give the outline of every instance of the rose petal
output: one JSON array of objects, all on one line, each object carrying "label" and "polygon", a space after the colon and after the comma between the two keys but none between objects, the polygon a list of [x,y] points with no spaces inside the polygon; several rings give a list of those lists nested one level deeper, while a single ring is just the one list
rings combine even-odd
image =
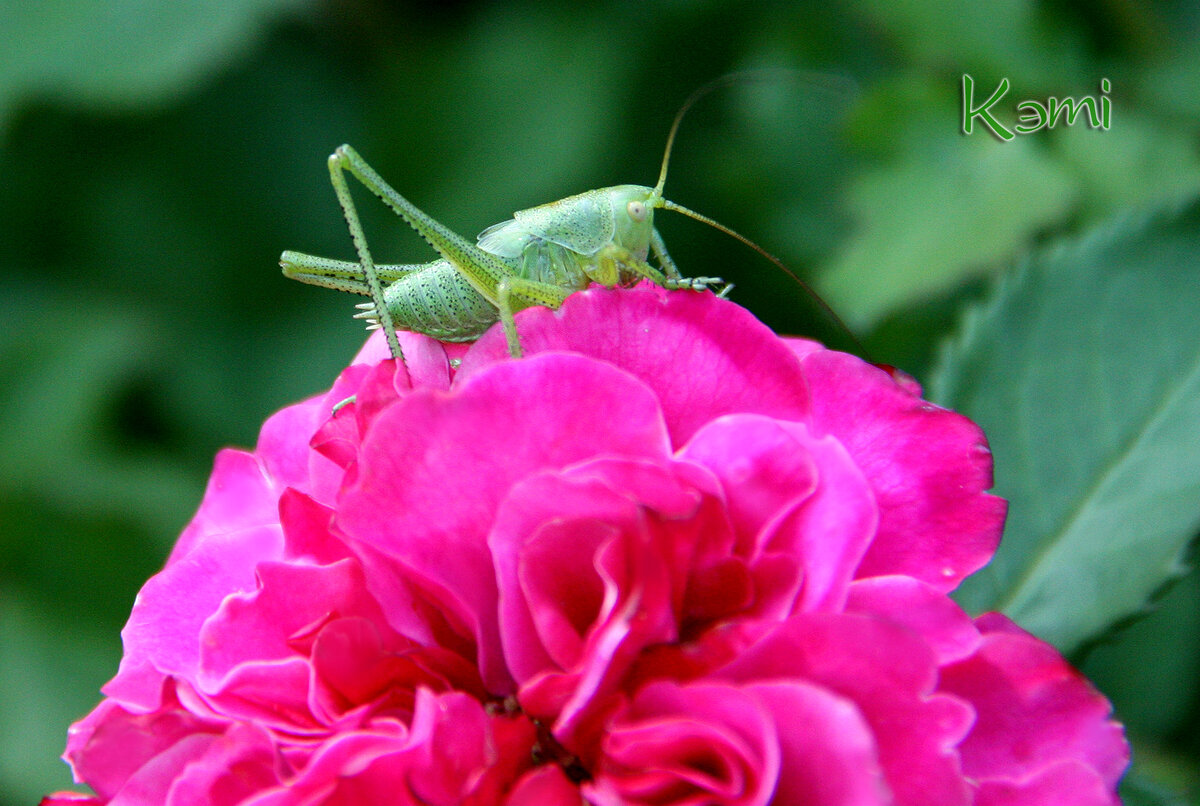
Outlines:
[{"label": "rose petal", "polygon": [[297,656],[296,637],[326,621],[335,614],[339,617],[360,616],[380,625],[387,624],[383,612],[368,592],[360,563],[356,560],[346,559],[327,566],[319,566],[280,562],[263,562],[258,567],[259,584],[256,590],[227,596],[200,631],[202,661],[198,680],[204,690],[212,690],[223,677],[245,662],[279,660]]},{"label": "rose petal", "polygon": [[[452,357],[461,357],[463,345],[439,342],[431,337],[409,331],[398,331],[397,335],[404,358],[404,362],[411,382],[401,388],[425,388],[446,390],[449,386],[451,372],[448,361]],[[377,331],[372,333],[352,361],[352,365],[376,365],[392,359],[383,331]]]},{"label": "rose petal", "polygon": [[667,682],[648,685],[607,725],[594,781],[583,789],[591,801],[606,806],[635,806],[639,804],[694,803],[764,805],[770,802],[780,770],[780,756],[775,721],[761,700],[734,686],[712,685],[680,686]]},{"label": "rose petal", "polygon": [[579,806],[581,799],[579,788],[567,778],[560,766],[541,766],[527,773],[513,788],[504,801],[504,806]]},{"label": "rose petal", "polygon": [[1068,761],[1053,764],[1043,768],[1032,776],[1020,781],[991,780],[980,782],[975,801],[976,806],[1119,806],[1121,802],[1112,790],[1111,784],[1106,784],[1096,770],[1080,762]]},{"label": "rose petal", "polygon": [[72,792],[57,792],[42,798],[38,806],[79,806],[82,804],[85,806],[103,806],[104,801],[95,796]]},{"label": "rose petal", "polygon": [[165,803],[169,806],[188,806],[201,803],[213,806],[236,806],[255,793],[279,783],[278,760],[273,743],[265,731],[255,725],[242,724],[233,726],[207,746],[203,754],[191,759],[175,778],[170,787]]},{"label": "rose petal", "polygon": [[105,802],[121,792],[156,792],[147,802],[164,802],[173,778],[191,758],[199,756],[225,728],[219,722],[203,720],[181,709],[169,683],[160,697],[161,709],[150,713],[136,713],[123,708],[113,699],[106,700],[84,719],[71,727],[64,759],[70,764],[77,781],[87,782]]},{"label": "rose petal", "polygon": [[1006,502],[983,492],[992,486],[992,459],[981,429],[965,417],[922,401],[880,370],[850,355],[827,350],[809,353],[801,361],[813,395],[811,423],[815,434],[832,433],[846,448],[873,488],[880,511],[879,530],[859,570],[859,577],[902,574],[920,579],[943,591],[951,590],[967,575],[981,567],[995,551],[1003,525]]},{"label": "rose petal", "polygon": [[923,806],[970,803],[955,749],[971,724],[972,712],[962,700],[933,692],[938,678],[932,650],[914,632],[882,620],[851,614],[804,613],[792,617],[713,676],[744,683],[791,677],[819,686],[856,704],[876,738],[880,760],[896,803]]},{"label": "rose petal", "polygon": [[977,619],[983,642],[972,656],[943,670],[943,689],[971,702],[978,714],[977,723],[962,746],[964,773],[980,780],[1000,779],[1016,783],[1060,761],[1080,761],[1096,771],[1111,792],[1128,764],[1129,749],[1120,726],[1110,720],[1111,705],[1049,645],[1024,632],[1000,614],[988,614]]},{"label": "rose petal", "polygon": [[225,449],[217,453],[212,472],[201,505],[181,535],[167,561],[168,566],[191,552],[199,541],[210,535],[239,531],[258,526],[267,526],[277,523],[276,503],[278,494],[258,458],[253,454],[233,449]]},{"label": "rose petal", "polygon": [[[557,312],[543,307],[530,307],[518,313],[518,330],[525,355],[561,350],[581,352],[621,367],[651,386],[662,407],[673,446],[682,446],[703,423],[727,413],[750,412],[788,419],[803,419],[809,411],[808,389],[797,360],[785,344],[744,308],[706,293],[669,291],[647,282],[632,289],[593,288],[571,295]],[[471,375],[494,362],[507,360],[507,347],[500,328],[486,332],[464,360],[458,378]]]},{"label": "rose petal", "polygon": [[[499,510],[489,539],[500,587],[500,606],[504,645],[510,668],[519,683],[552,665],[567,670],[578,661],[589,630],[617,607],[616,601],[630,592],[607,588],[597,551],[623,531],[643,533],[647,514],[667,520],[684,519],[699,507],[699,493],[677,479],[662,465],[630,460],[596,460],[556,474],[536,474],[516,484]],[[647,610],[650,603],[643,599],[639,619],[648,624],[676,620],[671,610],[654,617]],[[656,544],[637,547],[636,553],[672,552],[676,547]],[[666,562],[673,554],[659,554],[659,559]],[[648,581],[636,580],[639,590]]]},{"label": "rose petal", "polygon": [[316,753],[301,774],[285,786],[249,799],[244,806],[277,806],[322,803],[355,804],[394,803],[408,805],[468,803],[500,803],[502,793],[530,767],[529,750],[534,740],[534,726],[525,719],[487,715],[482,705],[468,696],[455,693],[440,695],[420,690],[412,726],[409,732],[352,731],[338,736]]},{"label": "rose petal", "polygon": [[200,670],[200,629],[209,616],[214,613],[227,595],[256,589],[254,567],[261,560],[281,557],[283,543],[278,523],[231,533],[210,533],[186,555],[176,560],[147,582],[139,594],[130,618],[122,633],[125,650],[118,673],[102,690],[133,708],[152,710],[159,706],[157,675],[175,675],[194,681]]},{"label": "rose petal", "polygon": [[856,580],[851,586],[845,609],[849,612],[868,613],[885,618],[907,627],[920,635],[936,653],[938,664],[945,664],[962,659],[976,650],[981,640],[978,631],[970,618],[954,601],[927,584],[909,577],[889,576]]},{"label": "rose petal", "polygon": [[[496,585],[485,537],[504,493],[513,482],[536,471],[563,466],[600,454],[646,457],[666,456],[667,444],[661,413],[650,391],[634,378],[607,365],[574,355],[548,354],[520,362],[498,364],[460,384],[450,395],[413,391],[374,419],[361,447],[356,476],[349,480],[339,503],[338,526],[353,540],[396,558],[434,582],[460,592],[474,619],[484,678],[493,690],[503,691],[510,683],[501,656],[496,611]],[[505,424],[518,420],[526,424],[519,430]]]},{"label": "rose petal", "polygon": [[721,480],[731,513],[744,542],[752,536],[756,548],[768,554],[778,554],[797,559],[804,575],[802,588],[788,609],[811,610],[823,609],[840,610],[850,583],[865,551],[875,536],[877,512],[870,488],[841,445],[830,437],[814,438],[804,424],[779,421],[757,415],[729,415],[707,424],[680,452],[680,457],[703,464]]},{"label": "rose petal", "polygon": [[739,535],[739,552],[748,557],[758,545],[760,531],[811,495],[816,488],[818,471],[805,440],[797,438],[784,422],[759,415],[736,414],[717,418],[702,426],[678,452],[678,458],[703,465],[720,480],[732,521]]},{"label": "rose petal", "polygon": [[874,737],[869,726],[852,703],[821,688],[796,681],[751,684],[745,688],[762,700],[775,722],[781,749],[780,776],[772,803],[820,806],[883,806],[892,802],[879,760]]}]

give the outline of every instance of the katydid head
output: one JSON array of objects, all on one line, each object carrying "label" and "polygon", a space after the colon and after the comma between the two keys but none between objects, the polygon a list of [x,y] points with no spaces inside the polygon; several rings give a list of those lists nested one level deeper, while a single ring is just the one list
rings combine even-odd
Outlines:
[{"label": "katydid head", "polygon": [[613,214],[614,223],[613,242],[626,247],[638,258],[644,260],[648,252],[654,229],[654,209],[660,206],[661,197],[656,197],[652,188],[635,185],[619,185],[605,189]]}]

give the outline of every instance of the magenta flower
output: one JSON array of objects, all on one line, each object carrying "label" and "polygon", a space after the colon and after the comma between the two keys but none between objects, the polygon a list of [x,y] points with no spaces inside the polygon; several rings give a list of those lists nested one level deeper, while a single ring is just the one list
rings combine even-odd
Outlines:
[{"label": "magenta flower", "polygon": [[999,538],[1006,505],[990,494],[991,461],[982,432],[965,418],[922,401],[915,384],[810,342],[779,339],[739,307],[706,294],[640,288],[576,293],[556,312],[534,307],[518,317],[526,359],[510,361],[499,331],[452,355],[435,341],[404,333],[407,369],[385,360],[377,338],[327,393],[268,419],[255,452],[222,451],[203,502],[162,571],[145,585],[123,634],[126,654],[99,707],[71,729],[66,758],[95,798],[55,794],[47,803],[290,804],[1112,804],[1129,751],[1104,699],[1051,649],[997,614],[971,620],[945,595],[990,558]]}]

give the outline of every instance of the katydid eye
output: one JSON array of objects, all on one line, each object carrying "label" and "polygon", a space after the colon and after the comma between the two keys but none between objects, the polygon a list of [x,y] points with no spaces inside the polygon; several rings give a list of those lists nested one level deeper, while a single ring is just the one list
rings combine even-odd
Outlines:
[{"label": "katydid eye", "polygon": [[647,209],[644,203],[634,200],[627,203],[627,213],[634,221],[639,222],[645,220],[647,213]]}]

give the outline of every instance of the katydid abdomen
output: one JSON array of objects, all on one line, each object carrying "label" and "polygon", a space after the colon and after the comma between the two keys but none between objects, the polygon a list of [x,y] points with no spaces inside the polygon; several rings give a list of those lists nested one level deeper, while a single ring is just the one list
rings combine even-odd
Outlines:
[{"label": "katydid abdomen", "polygon": [[426,334],[442,341],[463,342],[478,339],[498,318],[498,311],[495,305],[483,297],[467,280],[465,276],[445,259],[429,263],[423,270],[409,273],[387,286],[384,291],[384,300],[395,325],[402,329]]}]

